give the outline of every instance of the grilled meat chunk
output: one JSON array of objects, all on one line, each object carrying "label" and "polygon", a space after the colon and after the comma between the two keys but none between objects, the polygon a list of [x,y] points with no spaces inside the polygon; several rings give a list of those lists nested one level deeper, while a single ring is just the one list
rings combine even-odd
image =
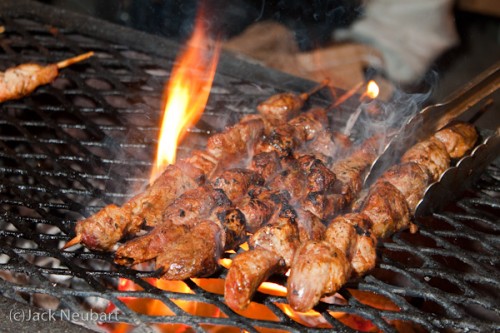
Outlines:
[{"label": "grilled meat chunk", "polygon": [[251,185],[264,185],[264,179],[260,175],[260,174],[254,171],[246,169],[230,169],[223,172],[214,182],[214,188],[222,190],[231,201],[236,200],[245,195],[247,191]]},{"label": "grilled meat chunk", "polygon": [[[164,213],[164,218],[161,223],[157,224],[153,230],[145,235],[137,237],[121,245],[117,250],[115,254],[115,262],[122,264],[134,264],[155,258],[163,252],[167,244],[173,244],[179,241],[186,234],[199,223],[210,216],[218,207],[229,208],[230,202],[222,191],[209,185],[205,185],[189,191],[180,196]],[[176,237],[171,239],[168,235],[170,229],[172,230]],[[160,242],[163,246],[158,246],[155,242]],[[179,230],[185,233],[177,233]],[[182,229],[177,227],[182,225]]]},{"label": "grilled meat chunk", "polygon": [[[404,163],[398,164],[390,168],[379,178],[378,182],[386,182],[391,184],[398,189],[406,200],[410,213],[414,213],[415,210],[418,203],[422,198],[427,187],[430,183],[430,175],[417,164],[413,162]],[[413,186],[408,186],[411,182]]]},{"label": "grilled meat chunk", "polygon": [[326,166],[330,166],[333,162],[332,156],[337,156],[337,158],[345,157],[339,154],[336,152],[348,152],[351,147],[351,143],[350,139],[346,136],[340,133],[327,131],[323,131],[317,134],[315,139],[311,141],[308,145],[303,148],[298,150],[298,154],[310,154],[314,155],[317,159],[321,160]]},{"label": "grilled meat chunk", "polygon": [[[261,283],[274,273],[283,271],[285,264],[281,256],[262,248],[257,248],[251,251],[243,252],[234,258],[231,267],[236,267],[239,269],[230,269],[226,277],[225,284],[225,291],[226,295],[231,295],[231,297],[225,299],[228,306],[233,309],[238,310],[243,310],[249,305],[252,295]],[[261,275],[264,271],[265,275]]]},{"label": "grilled meat chunk", "polygon": [[357,149],[349,156],[333,164],[331,169],[335,174],[338,181],[337,186],[340,188],[335,192],[342,195],[346,203],[351,203],[361,190],[363,180],[363,176],[367,169],[378,155],[378,152],[381,145],[382,138],[379,136],[375,136],[366,140],[359,149]]},{"label": "grilled meat chunk", "polygon": [[264,128],[263,120],[259,118],[248,118],[243,120],[239,123],[227,129],[221,133],[216,133],[208,138],[206,151],[220,161],[230,157],[244,157],[249,152],[256,139],[260,138]]},{"label": "grilled meat chunk", "polygon": [[[288,301],[296,311],[304,312],[312,308],[319,300],[321,296],[339,288],[347,281],[350,266],[345,256],[340,250],[324,241],[311,241],[306,243],[299,249],[295,255],[291,273],[288,282]],[[311,277],[315,278],[311,282]],[[304,259],[309,257],[310,260]]]},{"label": "grilled meat chunk", "polygon": [[323,132],[325,129],[325,125],[328,124],[328,119],[327,114],[325,109],[319,108],[314,108],[305,113],[304,113],[294,118],[289,121],[289,125],[295,129],[295,135],[296,139],[302,142],[306,142],[312,140],[317,137],[319,133]]},{"label": "grilled meat chunk", "polygon": [[[347,280],[353,270],[357,272],[362,267],[370,266],[371,269],[375,263],[376,256],[375,249],[376,240],[374,236],[364,232],[370,225],[369,219],[361,214],[348,214],[336,218],[329,224],[323,241],[311,241],[304,243],[295,255],[288,283],[288,302],[298,311],[306,311],[313,307],[323,295],[332,293],[340,288]],[[309,280],[314,275],[314,284]]]},{"label": "grilled meat chunk", "polygon": [[307,180],[306,189],[307,192],[320,192],[324,193],[332,190],[336,180],[336,176],[331,170],[327,168],[325,164],[320,160],[311,155],[302,155],[296,159],[299,164],[300,168],[306,175],[306,182]]},{"label": "grilled meat chunk", "polygon": [[238,205],[239,209],[245,217],[246,223],[246,228],[248,232],[254,233],[269,221],[275,211],[282,205],[288,203],[290,197],[289,193],[276,190],[272,191],[265,188],[254,188],[250,191],[249,196],[243,198]]},{"label": "grilled meat chunk", "polygon": [[221,238],[222,234],[221,226],[210,220],[205,220],[196,224],[190,231],[190,237],[180,237],[174,242],[167,243],[156,259],[156,268],[162,270],[162,277],[171,280],[183,280],[192,277],[201,277],[212,274],[218,268],[218,260],[223,250]]},{"label": "grilled meat chunk", "polygon": [[262,178],[267,179],[274,175],[281,169],[281,165],[280,160],[278,154],[274,151],[269,152],[263,152],[254,156],[251,164],[250,169],[256,172],[262,176]]},{"label": "grilled meat chunk", "polygon": [[432,178],[432,181],[437,181],[439,177],[448,167],[450,163],[450,158],[445,145],[433,136],[431,139],[420,142],[415,145],[406,152],[401,159],[401,162],[414,162],[429,172]]},{"label": "grilled meat chunk", "polygon": [[299,240],[301,243],[312,239],[321,239],[323,236],[326,229],[320,218],[319,218],[312,213],[302,208],[296,209],[297,215],[297,222],[299,234]]},{"label": "grilled meat chunk", "polygon": [[162,220],[165,207],[165,203],[173,202],[175,198],[187,190],[195,187],[196,183],[182,172],[178,167],[171,165],[165,171],[153,184],[143,192],[133,198],[121,207],[114,205],[107,206],[99,212],[88,218],[77,223],[75,230],[77,235],[81,238],[81,242],[91,249],[98,250],[110,250],[124,235],[138,232],[144,223],[148,223],[153,225]]},{"label": "grilled meat chunk", "polygon": [[[250,238],[249,243],[252,249],[237,256],[234,260],[231,266],[225,281],[225,287],[226,301],[232,308],[241,310],[247,307],[258,286],[271,274],[275,273],[289,266],[291,262],[286,260],[292,260],[294,254],[299,245],[298,230],[296,219],[296,213],[289,207],[285,207],[272,218],[269,224],[260,229]],[[240,260],[241,257],[247,260]]]},{"label": "grilled meat chunk", "polygon": [[456,123],[451,126],[446,127],[435,134],[435,137],[444,144],[448,153],[451,158],[458,158],[463,156],[469,150],[473,147],[478,137],[477,132],[474,127],[469,124],[465,123]]},{"label": "grilled meat chunk", "polygon": [[256,231],[249,240],[249,244],[251,248],[263,248],[280,254],[288,265],[290,264],[294,253],[299,244],[299,231],[296,219],[297,219],[297,215],[293,208],[289,206],[284,206],[271,219],[268,224]]},{"label": "grilled meat chunk", "polygon": [[320,133],[325,130],[325,125],[328,124],[328,119],[326,114],[326,110],[319,108],[315,108],[294,118],[287,123],[276,128],[266,135],[264,139],[256,145],[255,152],[256,154],[275,151],[280,157],[289,157],[295,149],[305,142],[312,140],[314,138]]},{"label": "grilled meat chunk", "polygon": [[387,182],[377,182],[371,189],[362,207],[361,211],[370,218],[373,224],[372,229],[373,232],[377,238],[385,238],[397,231],[408,228],[410,225],[410,214],[404,195],[395,187]]},{"label": "grilled meat chunk", "polygon": [[[185,192],[176,199],[174,201],[163,213],[163,220],[158,224],[164,224],[168,225],[170,222],[174,224],[181,225],[179,224],[188,225],[192,221],[208,216],[217,207],[223,206],[226,207],[232,204],[223,191],[211,185],[204,185]],[[148,226],[156,226],[157,224]]]},{"label": "grilled meat chunk", "polygon": [[280,93],[272,96],[263,102],[260,103],[257,107],[258,112],[264,116],[272,125],[277,125],[285,123],[292,117],[296,116],[300,111],[304,104],[304,100],[301,95],[297,95],[292,93]]},{"label": "grilled meat chunk", "polygon": [[8,69],[3,73],[0,72],[0,103],[9,100],[21,98],[29,94],[39,87],[39,86],[47,84],[53,81],[58,75],[58,67],[54,64],[43,66],[36,64],[24,64]]},{"label": "grilled meat chunk", "polygon": [[[140,236],[125,243],[118,248],[115,257],[115,261],[119,263],[137,263],[152,259],[161,254],[165,250],[160,247],[151,247],[150,243],[156,240],[168,231],[174,225],[182,225],[187,228],[193,228],[202,221],[212,215],[221,216],[221,208],[226,211],[231,207],[231,202],[227,197],[223,190],[210,185],[204,185],[186,192],[177,198],[163,213],[163,219],[161,223],[158,223],[154,229],[146,235]],[[254,172],[237,170],[228,170],[220,179],[233,196],[237,193],[245,193],[255,182],[259,183],[263,180]],[[234,186],[226,186],[225,182],[223,177],[230,177],[232,176],[236,177],[238,181],[228,181]],[[174,244],[178,241],[187,243],[179,237],[169,241]],[[231,241],[235,241],[237,235],[229,235]],[[223,213],[224,219],[229,215],[229,211]],[[236,226],[231,226],[229,229],[236,232]],[[141,257],[145,253],[149,255],[146,257]],[[211,218],[212,222],[218,218]],[[166,261],[165,257],[162,261]]]},{"label": "grilled meat chunk", "polygon": [[129,266],[156,258],[160,252],[161,254],[167,245],[174,242],[190,232],[190,228],[186,225],[172,225],[169,228],[161,227],[156,228],[145,237],[138,237],[128,241],[126,244],[128,246],[122,246],[117,249],[114,260],[117,264]]},{"label": "grilled meat chunk", "polygon": [[271,124],[275,126],[286,123],[291,118],[297,115],[300,110],[309,97],[327,85],[329,81],[325,81],[312,89],[308,92],[300,94],[289,93],[287,92],[274,95],[259,104],[257,107],[258,112]]}]

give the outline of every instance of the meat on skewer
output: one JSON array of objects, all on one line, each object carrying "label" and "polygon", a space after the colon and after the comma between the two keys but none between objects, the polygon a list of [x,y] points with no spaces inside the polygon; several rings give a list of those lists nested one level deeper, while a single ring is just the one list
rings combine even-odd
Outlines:
[{"label": "meat on skewer", "polygon": [[[288,168],[278,173],[278,179],[274,178],[268,185],[272,190],[261,187],[254,187],[251,191],[250,200],[246,197],[235,205],[237,209],[231,209],[235,218],[228,221],[238,221],[228,223],[227,214],[222,216],[226,218],[222,220],[218,214],[219,221],[213,222],[221,227],[222,234],[231,235],[231,242],[226,235],[226,242],[221,244],[220,248],[227,250],[234,249],[245,240],[245,231],[261,233],[265,234],[268,227],[271,232],[280,234],[267,238],[271,242],[291,236],[283,244],[282,253],[287,247],[290,259],[298,245],[299,237],[303,239],[319,238],[324,231],[324,227],[319,218],[305,211],[298,215],[288,204],[294,201],[293,194],[300,185],[310,183],[312,179],[329,179],[332,183],[335,179],[333,173],[326,168],[318,168],[319,160],[315,164],[307,161],[317,161],[311,156],[301,156],[295,159],[289,156],[273,171]],[[220,259],[221,253],[216,251],[198,251],[191,260],[185,262],[186,266],[182,271],[180,276],[178,270],[171,269],[181,265],[180,258],[187,258],[181,255],[171,255],[179,248],[191,243],[196,247],[200,239],[191,235],[186,235],[187,240],[181,240],[168,244],[166,250],[156,258],[156,268],[163,268],[163,278],[174,280],[201,276],[215,272],[216,267],[214,263]],[[314,187],[319,190],[330,187],[327,181],[314,183]],[[211,263],[212,271],[206,269],[196,264],[202,262]],[[309,129],[310,122],[305,121],[303,126],[298,126],[297,130]],[[220,237],[212,240],[204,240],[204,242],[221,242],[224,237]],[[305,114],[317,117],[318,109]],[[318,170],[322,170],[322,175],[318,177]],[[260,237],[259,241],[265,241],[265,237]],[[260,227],[269,220],[265,227]],[[246,230],[240,227],[246,225]],[[227,228],[228,224],[234,228]],[[270,155],[266,152],[261,154]]]},{"label": "meat on skewer", "polygon": [[[290,209],[280,213],[276,219],[271,221],[265,226],[257,231],[249,240],[250,250],[237,256],[229,269],[225,283],[225,300],[230,307],[236,310],[242,310],[248,306],[253,295],[259,285],[272,274],[285,270],[291,266],[296,251],[301,243],[311,240],[318,240],[323,236],[322,232],[304,233],[299,232],[305,225],[304,221],[318,221],[326,214],[334,214],[349,204],[361,187],[362,177],[364,173],[376,157],[378,152],[378,138],[373,138],[368,140],[349,157],[334,164],[331,174],[331,181],[325,181],[325,177],[328,173],[320,172],[321,177],[312,177],[315,181],[303,186],[297,177],[287,184],[274,183],[272,188],[289,185],[295,188],[296,196],[301,199],[295,201],[302,207],[296,210]],[[306,160],[302,159],[302,166],[314,166]],[[341,176],[336,185],[333,184],[337,175]],[[259,258],[266,258],[263,264],[258,263]],[[336,204],[325,204],[332,199]],[[243,256],[243,261],[237,258]],[[315,199],[326,198],[322,201]],[[314,176],[316,170],[312,168]],[[317,194],[313,198],[310,194]],[[326,213],[326,209],[332,211]],[[318,182],[319,178],[323,182]],[[315,222],[309,226],[314,226]],[[309,207],[309,211],[305,210]]]},{"label": "meat on skewer", "polygon": [[[317,218],[309,217],[300,228],[298,224],[298,217],[293,209],[288,204],[290,196],[288,191],[279,190],[268,190],[267,188],[257,187],[252,190],[258,192],[253,199],[262,205],[247,207],[243,202],[243,208],[236,202],[236,207],[219,213],[212,214],[212,218],[206,220],[218,225],[220,229],[220,234],[214,234],[217,238],[201,240],[194,232],[196,226],[182,238],[169,243],[156,259],[156,265],[157,269],[163,268],[162,278],[175,280],[201,276],[214,273],[217,267],[215,263],[221,258],[221,252],[207,250],[194,252],[190,251],[194,256],[189,262],[186,256],[172,254],[182,247],[196,247],[198,243],[221,243],[217,248],[228,250],[237,248],[246,238],[246,233],[249,229],[248,224],[253,228],[258,229],[257,233],[265,233],[269,225],[274,233],[278,232],[280,236],[268,237],[269,241],[279,240],[290,235],[286,242],[282,242],[284,252],[287,247],[290,258],[298,244],[299,235],[320,235],[325,228]],[[186,275],[178,275],[177,271],[172,270],[172,267],[177,267],[181,265],[180,258],[185,261],[182,273],[190,273]],[[213,263],[211,271],[196,264],[203,263]],[[265,223],[269,220],[265,227],[256,223]],[[294,247],[289,247],[287,243],[293,243]],[[265,236],[259,239],[264,242]]]},{"label": "meat on skewer", "polygon": [[295,117],[297,115],[311,95],[315,93],[328,85],[329,80],[325,80],[308,92],[300,94],[291,93],[287,92],[274,95],[259,104],[257,107],[258,112],[263,116],[266,121],[273,125],[276,125],[284,123],[291,118]]},{"label": "meat on skewer", "polygon": [[[120,246],[116,252],[115,257],[115,262],[128,265],[154,259],[164,251],[164,247],[180,238],[176,232],[180,230],[184,230],[188,231],[204,220],[209,219],[213,212],[217,221],[218,219],[217,213],[224,209],[230,209],[231,203],[224,191],[210,184],[209,184],[189,190],[174,201],[165,211],[163,221],[147,234],[133,239]],[[236,170],[229,170],[221,175],[214,183],[228,183],[237,178],[239,186],[232,186],[233,190],[227,190],[230,195],[240,191],[244,192],[252,185],[257,185],[263,183],[258,174],[245,170],[234,169]],[[175,238],[168,237],[170,228],[174,230]],[[224,187],[228,189],[229,185]]]},{"label": "meat on skewer", "polygon": [[[255,115],[251,115],[244,118],[237,124],[221,133],[214,134],[208,139],[206,151],[195,151],[192,157],[180,161],[174,166],[169,166],[157,180],[143,192],[134,197],[122,206],[109,205],[94,215],[78,223],[75,229],[77,236],[65,244],[64,249],[80,243],[92,249],[99,250],[109,250],[121,239],[126,235],[138,232],[144,223],[151,225],[155,223],[165,209],[172,201],[186,190],[195,187],[197,182],[202,182],[207,178],[211,178],[219,171],[238,161],[245,161],[250,148],[260,137],[264,129],[264,122],[262,117]],[[282,120],[292,117],[285,112],[281,112]],[[301,97],[306,98],[323,86],[319,86],[318,88]],[[296,111],[296,105],[292,105],[287,109]],[[273,101],[268,101],[266,105],[273,106]]]},{"label": "meat on skewer", "polygon": [[[244,229],[239,228],[240,223],[235,221],[243,217],[248,231],[254,231],[267,221],[272,213],[279,204],[286,201],[278,191],[272,191],[262,188],[262,179],[258,173],[264,170],[259,165],[264,160],[273,161],[275,168],[267,171],[274,173],[282,167],[274,151],[255,155],[254,160],[259,160],[254,170],[235,169],[224,172],[215,180],[211,186],[225,193],[229,199],[234,202],[239,210],[230,209],[224,212],[222,207],[210,217],[222,227],[227,235],[223,248],[233,248],[241,243],[235,241],[245,237]],[[181,203],[190,195],[183,195],[170,206],[164,216],[167,221],[160,224],[148,234],[134,239],[121,246],[116,252],[116,262],[123,264],[133,264],[155,258],[157,266],[177,266],[173,264],[166,265],[167,260],[176,260],[177,256],[171,256],[157,247],[156,243],[161,239],[166,240],[165,235],[172,224],[182,224],[191,228],[205,219],[213,206],[208,204],[204,198],[211,197],[200,190],[187,191],[193,193],[192,200],[188,200],[186,205]],[[295,131],[307,131],[311,125],[311,121],[304,121],[302,126],[296,126]],[[316,119],[319,110],[306,112],[304,118]],[[164,246],[174,249],[175,245],[169,237],[170,246],[163,242]],[[179,241],[179,247],[190,242]],[[244,196],[252,188],[250,197]],[[197,255],[207,254],[209,252],[201,252]],[[264,159],[258,157],[263,154]],[[175,278],[167,275],[166,278]],[[199,207],[205,207],[202,211]],[[165,274],[170,270],[166,269]],[[167,213],[171,211],[175,214]],[[192,219],[195,215],[197,219]]]},{"label": "meat on skewer", "polygon": [[304,243],[295,255],[288,281],[288,300],[293,309],[300,311],[309,311],[323,295],[336,292],[352,276],[359,276],[364,274],[375,266],[376,256],[376,241],[389,236],[395,232],[409,228],[415,232],[414,226],[411,222],[411,216],[429,183],[434,182],[449,166],[450,154],[456,159],[472,148],[477,138],[477,134],[472,124],[458,123],[439,131],[432,137],[413,146],[401,159],[401,163],[389,169],[381,177],[371,188],[358,213],[349,214],[335,218],[329,224],[324,240]]},{"label": "meat on skewer", "polygon": [[[196,151],[192,156],[173,165],[168,166],[166,170],[147,189],[131,199],[120,207],[113,205],[108,205],[97,213],[77,223],[75,230],[77,235],[63,247],[67,248],[81,242],[90,249],[101,250],[109,250],[121,239],[128,234],[136,234],[144,224],[153,226],[163,219],[163,214],[169,205],[178,197],[187,190],[196,188],[199,183],[203,183],[204,179],[210,176],[217,167],[220,160],[228,159],[233,161],[232,156],[239,156],[239,160],[244,160],[250,144],[256,141],[262,134],[264,127],[262,120],[252,118],[235,125],[224,132],[216,135],[218,139],[213,141],[206,151]],[[230,140],[222,139],[225,135],[230,136]],[[219,158],[213,157],[214,150]]]},{"label": "meat on skewer", "polygon": [[55,64],[51,64],[43,66],[38,64],[29,63],[10,68],[5,71],[0,73],[0,103],[10,100],[21,98],[31,93],[38,87],[52,82],[59,75],[59,70],[73,64],[84,60],[92,56],[95,52],[89,52],[72,58],[64,60]]}]

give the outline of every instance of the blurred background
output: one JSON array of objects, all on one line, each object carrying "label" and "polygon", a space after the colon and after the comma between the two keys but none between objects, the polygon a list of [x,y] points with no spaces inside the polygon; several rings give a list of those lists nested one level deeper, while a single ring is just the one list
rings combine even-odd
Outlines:
[{"label": "blurred background", "polygon": [[[389,86],[410,91],[432,90],[429,103],[439,101],[486,69],[500,60],[500,8],[498,0],[324,0],[234,0],[230,1],[208,0],[206,17],[210,22],[213,32],[224,40],[226,49],[267,65],[312,80],[319,80],[324,76],[333,77],[334,85],[347,89],[364,77],[376,75],[387,82]],[[78,12],[175,40],[181,43],[190,35],[199,1],[191,0],[38,0],[44,3]],[[486,127],[493,128],[500,124],[500,110],[494,110],[483,117],[482,122]]]}]

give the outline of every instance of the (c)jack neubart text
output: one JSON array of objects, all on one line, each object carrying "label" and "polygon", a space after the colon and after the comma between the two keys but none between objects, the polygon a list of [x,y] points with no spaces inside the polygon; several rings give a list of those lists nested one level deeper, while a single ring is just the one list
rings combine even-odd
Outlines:
[{"label": "(c)jack neubart text", "polygon": [[37,311],[30,309],[11,309],[9,313],[9,318],[11,322],[48,322],[60,320],[63,320],[75,322],[114,322],[118,321],[117,313],[106,313],[90,311],[91,312],[75,312],[68,310],[43,310]]}]

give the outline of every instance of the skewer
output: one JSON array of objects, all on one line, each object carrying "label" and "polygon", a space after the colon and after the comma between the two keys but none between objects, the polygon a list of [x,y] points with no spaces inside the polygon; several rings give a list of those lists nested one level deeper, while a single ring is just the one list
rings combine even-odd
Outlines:
[{"label": "skewer", "polygon": [[324,80],[307,92],[303,93],[301,93],[298,97],[304,101],[306,101],[309,97],[325,87],[330,83],[330,80],[328,79],[324,79]]},{"label": "skewer", "polygon": [[81,235],[78,235],[72,239],[65,244],[62,248],[63,250],[78,244],[81,242]]},{"label": "skewer", "polygon": [[361,104],[356,110],[348,119],[345,126],[343,133],[345,135],[350,136],[352,128],[353,128],[362,112],[364,108]]},{"label": "skewer", "polygon": [[9,68],[4,72],[0,72],[0,103],[10,100],[21,98],[31,93],[39,87],[53,82],[57,77],[59,73],[59,69],[64,68],[73,64],[84,60],[92,56],[95,52],[90,52],[55,63],[45,65],[41,65],[34,63],[26,63],[13,67]]},{"label": "skewer", "polygon": [[365,84],[363,83],[365,82],[361,81],[348,91],[338,98],[336,102],[332,105],[332,108],[336,107],[343,103],[351,97],[358,92],[358,90]]},{"label": "skewer", "polygon": [[86,53],[67,59],[63,60],[57,63],[56,64],[57,68],[60,69],[67,67],[75,63],[80,62],[84,60],[89,58],[95,54],[93,53],[95,52],[91,51]]}]

